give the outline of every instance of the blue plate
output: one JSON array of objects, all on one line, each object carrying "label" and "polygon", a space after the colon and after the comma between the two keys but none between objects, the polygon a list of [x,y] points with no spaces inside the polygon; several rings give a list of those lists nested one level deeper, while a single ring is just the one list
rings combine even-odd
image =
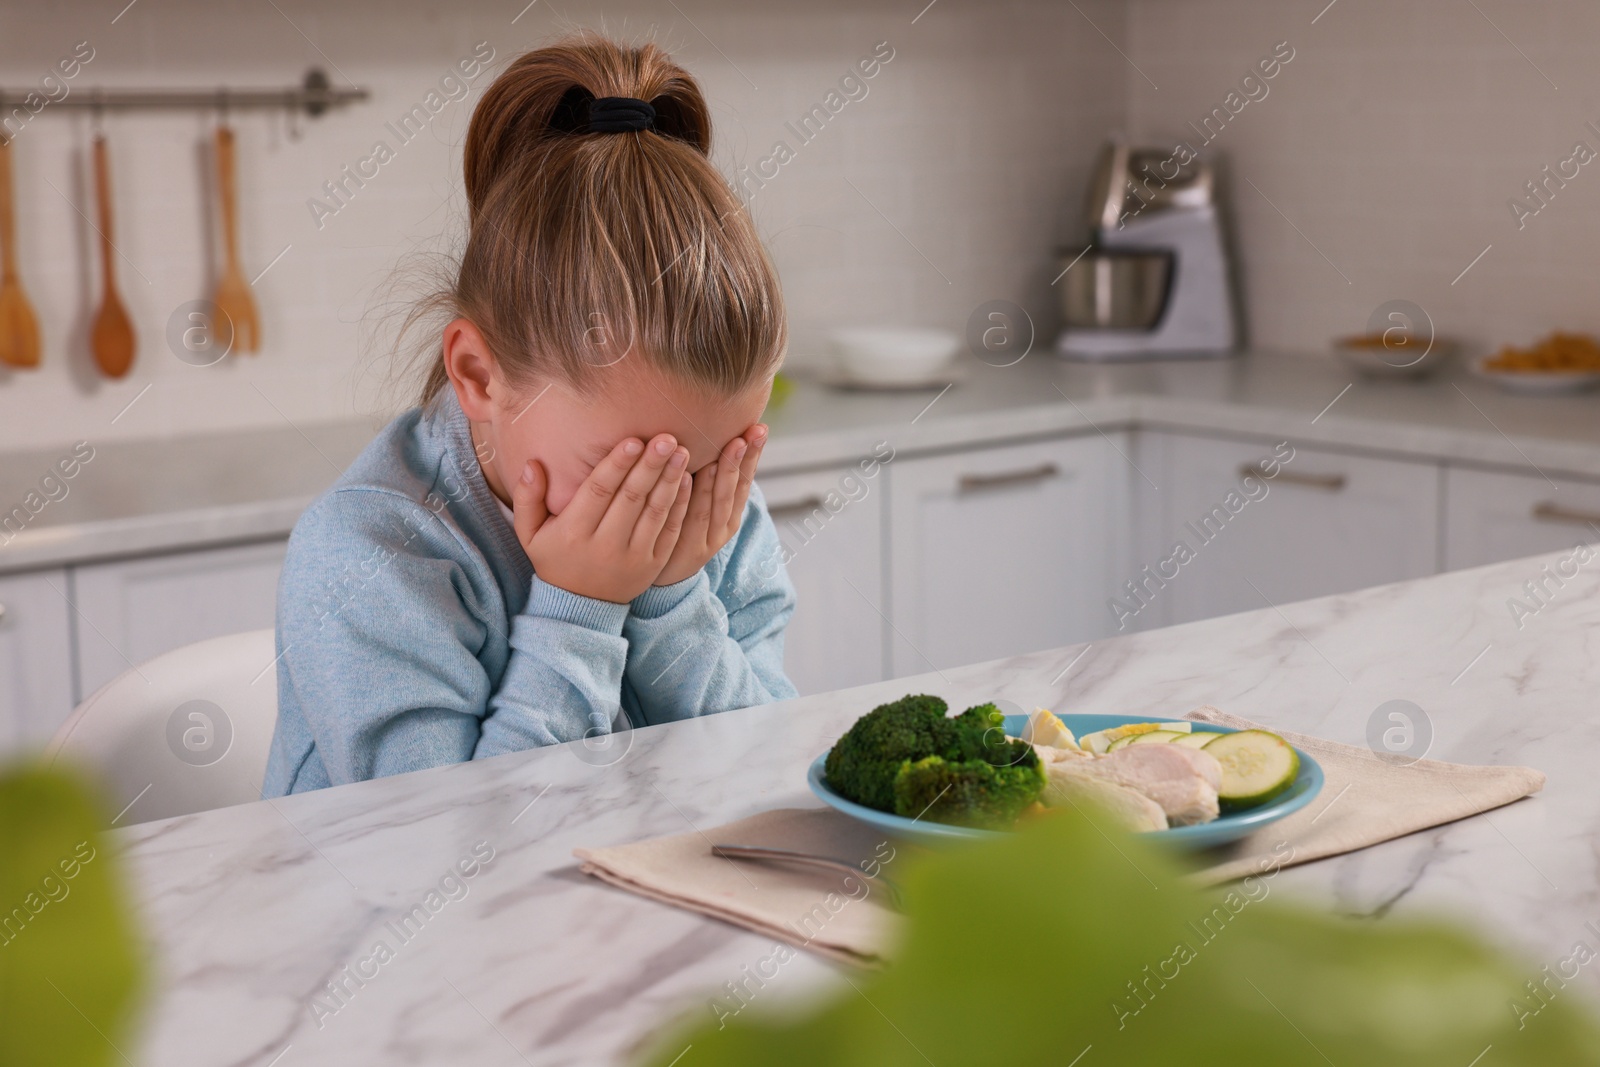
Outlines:
[{"label": "blue plate", "polygon": [[[1178,827],[1153,832],[1155,837],[1186,849],[1208,848],[1235,841],[1306,806],[1321,790],[1325,779],[1320,765],[1304,751],[1296,749],[1300,760],[1298,775],[1288,790],[1262,806],[1241,812],[1224,814],[1212,822]],[[998,832],[913,819],[872,809],[846,799],[828,788],[824,768],[827,752],[811,763],[807,777],[811,790],[823,802],[848,815],[881,828],[900,837],[932,841],[962,838],[989,838]],[[1188,721],[1136,716],[1091,714],[1071,714],[1060,716],[1076,737],[1131,723]],[[1014,737],[1020,734],[1027,720],[1025,716],[1006,716],[1005,731]],[[1198,729],[1221,733],[1236,732],[1228,727],[1190,722]]]}]

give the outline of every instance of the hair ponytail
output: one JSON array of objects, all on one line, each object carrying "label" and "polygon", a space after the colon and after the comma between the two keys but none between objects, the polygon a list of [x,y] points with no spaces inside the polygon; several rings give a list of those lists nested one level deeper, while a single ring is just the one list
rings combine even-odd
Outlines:
[{"label": "hair ponytail", "polygon": [[[709,111],[694,79],[653,44],[631,49],[588,35],[521,55],[490,85],[474,110],[462,159],[471,230],[452,291],[440,295],[455,313],[475,322],[513,386],[555,377],[581,389],[592,385],[596,371],[626,359],[642,359],[684,384],[734,394],[773,373],[785,350],[786,330],[779,282],[744,207],[708,159],[711,140]],[[620,97],[646,101],[654,112],[651,128],[634,132],[592,132],[572,115],[596,99]],[[447,384],[442,364],[434,365],[424,388],[424,402]]]}]

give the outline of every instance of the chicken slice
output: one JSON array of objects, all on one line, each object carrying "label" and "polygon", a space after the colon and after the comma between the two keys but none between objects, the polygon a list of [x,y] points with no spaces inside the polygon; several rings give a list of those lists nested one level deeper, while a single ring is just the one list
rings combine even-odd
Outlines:
[{"label": "chicken slice", "polygon": [[1073,807],[1088,805],[1102,813],[1116,826],[1134,832],[1165,830],[1169,824],[1165,813],[1159,804],[1139,791],[1088,771],[1086,767],[1099,761],[1092,759],[1066,759],[1047,765],[1048,781],[1041,799],[1047,807]]},{"label": "chicken slice", "polygon": [[1221,769],[1215,758],[1199,750],[1168,744],[1129,745],[1091,761],[1075,761],[1068,765],[1077,770],[1135,790],[1159,805],[1171,825],[1182,825],[1212,821],[1219,815],[1218,792]]},{"label": "chicken slice", "polygon": [[1220,763],[1215,757],[1201,749],[1179,745],[1173,747],[1173,751],[1188,761],[1197,773],[1203,777],[1213,790],[1220,790],[1222,770]]}]

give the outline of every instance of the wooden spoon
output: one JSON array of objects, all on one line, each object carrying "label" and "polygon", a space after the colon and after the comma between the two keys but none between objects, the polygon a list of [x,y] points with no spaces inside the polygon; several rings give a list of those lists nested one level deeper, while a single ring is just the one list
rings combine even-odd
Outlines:
[{"label": "wooden spoon", "polygon": [[232,130],[226,126],[218,126],[216,138],[216,158],[226,262],[217,284],[214,301],[218,309],[231,324],[234,347],[240,351],[254,353],[259,350],[260,328],[256,306],[238,260],[234,139]]},{"label": "wooden spoon", "polygon": [[16,264],[13,204],[9,141],[0,141],[0,362],[18,368],[36,367],[40,361],[38,328],[35,314],[23,290]]},{"label": "wooden spoon", "polygon": [[115,281],[114,261],[116,254],[112,238],[113,218],[106,142],[104,136],[96,136],[93,146],[96,193],[100,223],[99,230],[103,263],[103,286],[102,303],[92,328],[91,345],[96,362],[103,374],[111,378],[120,378],[128,372],[135,358],[137,343],[131,321],[118,296]]}]

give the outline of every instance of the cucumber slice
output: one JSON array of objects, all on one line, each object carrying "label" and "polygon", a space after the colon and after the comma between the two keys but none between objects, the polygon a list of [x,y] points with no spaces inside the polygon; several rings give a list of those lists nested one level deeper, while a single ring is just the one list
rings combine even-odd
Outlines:
[{"label": "cucumber slice", "polygon": [[1138,735],[1129,739],[1129,744],[1166,743],[1175,743],[1192,735],[1174,731],[1161,730]]},{"label": "cucumber slice", "polygon": [[1113,752],[1132,744],[1136,738],[1144,735],[1128,735],[1111,741],[1104,752]]},{"label": "cucumber slice", "polygon": [[1287,790],[1296,778],[1299,767],[1299,757],[1293,748],[1279,736],[1263,730],[1248,730],[1220,735],[1206,744],[1204,751],[1215,757],[1222,766],[1222,785],[1218,792],[1219,801],[1230,810],[1259,806]]},{"label": "cucumber slice", "polygon": [[1179,738],[1171,743],[1183,745],[1187,747],[1200,748],[1206,747],[1208,743],[1223,735],[1221,733],[1205,731],[1196,731]]},{"label": "cucumber slice", "polygon": [[1107,737],[1105,731],[1099,731],[1078,737],[1078,746],[1096,754],[1105,754],[1109,749],[1111,742]]}]

